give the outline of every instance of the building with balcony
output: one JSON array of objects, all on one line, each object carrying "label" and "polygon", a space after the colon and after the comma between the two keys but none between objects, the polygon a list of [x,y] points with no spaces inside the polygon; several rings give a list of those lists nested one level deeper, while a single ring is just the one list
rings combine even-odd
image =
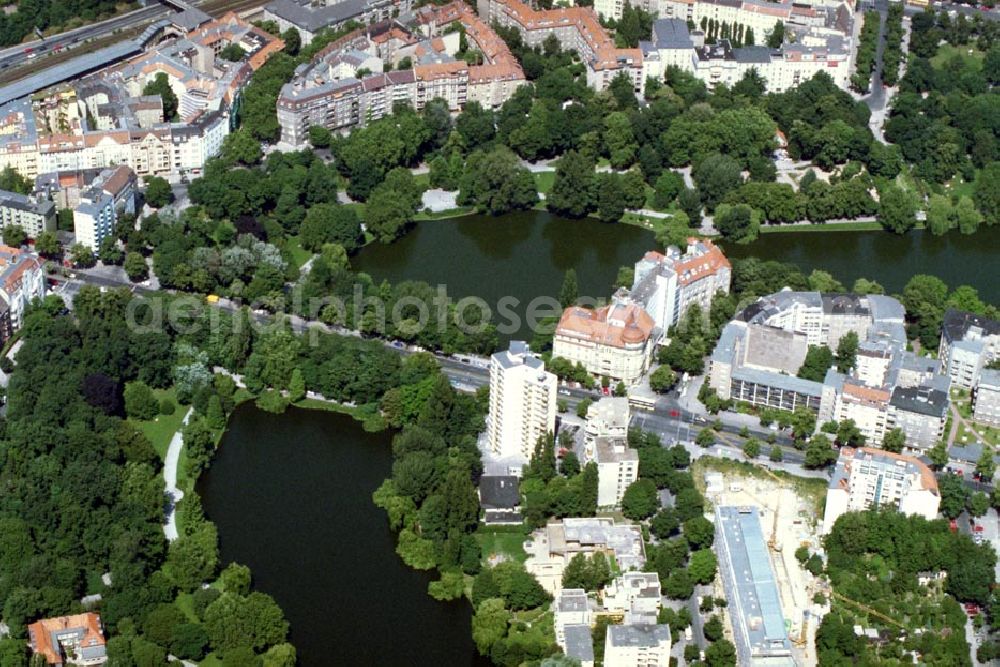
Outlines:
[{"label": "building with balcony", "polygon": [[15,248],[0,245],[0,344],[4,343],[22,326],[25,309],[33,300],[44,298],[46,291],[46,283],[43,264],[38,255]]},{"label": "building with balcony", "polygon": [[524,341],[512,341],[508,350],[492,355],[490,365],[490,406],[487,427],[488,446],[493,455],[517,468],[529,461],[539,439],[554,433],[557,395],[557,379],[555,375],[545,370],[542,360],[533,355]]},{"label": "building with balcony", "polygon": [[945,313],[942,325],[942,334],[938,352],[938,356],[945,368],[953,386],[969,390],[977,385],[981,371],[994,360],[1000,359],[1000,322],[977,314],[953,309],[948,309]]},{"label": "building with balcony", "polygon": [[106,642],[99,614],[90,612],[77,615],[43,619],[31,624],[27,627],[30,647],[33,654],[42,658],[44,664],[59,667],[66,665],[97,666],[107,663]]},{"label": "building with balcony", "polygon": [[668,667],[670,662],[671,633],[668,625],[648,625],[608,625],[606,633],[604,663],[605,667]]},{"label": "building with balcony", "polygon": [[838,518],[846,512],[866,510],[870,508],[889,507],[896,509],[904,514],[921,516],[929,520],[936,518],[941,499],[936,478],[928,466],[915,458],[872,448],[855,448],[843,447],[841,451],[833,476],[828,486],[823,524],[823,534],[829,534]]},{"label": "building with balcony", "polygon": [[992,426],[1000,426],[1000,370],[991,369],[981,371],[979,381],[973,393],[973,419],[978,422]]},{"label": "building with balcony", "polygon": [[659,333],[655,323],[646,311],[627,300],[616,299],[611,304],[597,309],[589,309],[575,306],[565,309],[556,328],[553,341],[553,356],[565,358],[573,364],[580,363],[592,375],[630,384],[635,384],[648,369]]}]

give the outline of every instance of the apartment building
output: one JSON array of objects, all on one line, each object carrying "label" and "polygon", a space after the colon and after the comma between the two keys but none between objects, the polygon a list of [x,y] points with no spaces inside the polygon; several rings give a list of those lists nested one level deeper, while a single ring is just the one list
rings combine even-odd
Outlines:
[{"label": "apartment building", "polygon": [[43,232],[56,230],[56,209],[52,202],[34,196],[0,190],[0,230],[9,226],[21,226],[30,238],[36,238]]},{"label": "apartment building", "polygon": [[604,663],[605,667],[668,667],[670,663],[671,632],[668,625],[646,625],[608,625],[606,634]]},{"label": "apartment building", "polygon": [[625,294],[644,309],[652,318],[658,328],[664,332],[681,320],[692,305],[698,304],[706,314],[716,293],[729,294],[732,274],[730,263],[720,248],[708,239],[689,238],[687,246],[683,252],[675,246],[668,247],[664,253],[649,252],[635,265],[633,285]]},{"label": "apartment building", "polygon": [[490,406],[487,428],[488,446],[496,457],[510,461],[512,466],[518,467],[529,461],[538,439],[554,432],[557,395],[557,379],[555,375],[545,370],[543,362],[531,353],[524,341],[512,341],[508,350],[492,355],[490,365]]},{"label": "apartment building", "polygon": [[642,50],[617,48],[613,39],[601,25],[597,13],[589,7],[571,7],[543,10],[538,10],[519,0],[478,0],[478,13],[488,24],[495,22],[504,27],[512,27],[519,32],[525,44],[530,47],[539,47],[551,35],[555,36],[562,49],[576,51],[580,56],[585,67],[588,86],[599,91],[605,90],[620,72],[629,77],[637,94],[641,94],[644,89],[645,81]]},{"label": "apartment building", "polygon": [[[459,111],[470,102],[478,102],[485,108],[498,109],[526,80],[519,64],[502,39],[465,4],[454,2],[440,7],[425,6],[416,11],[408,26],[390,20],[359,29],[329,45],[289,83],[282,88],[277,103],[278,119],[282,129],[281,142],[292,147],[303,147],[308,139],[308,128],[314,125],[336,130],[362,125],[390,114],[398,102],[419,111],[434,98],[444,100],[451,111]],[[471,66],[457,56],[460,43],[457,33],[443,33],[451,25],[461,25],[469,46],[483,55],[483,64]],[[404,57],[414,63],[411,69],[383,71],[385,65],[398,66]]]},{"label": "apartment building", "polygon": [[561,589],[563,569],[576,554],[591,555],[600,551],[614,561],[614,567],[621,571],[640,570],[645,564],[644,542],[640,526],[629,523],[617,524],[611,518],[566,518],[559,521],[551,521],[544,527],[533,532],[523,546],[528,555],[525,565],[526,569],[535,576],[543,587],[555,596]]},{"label": "apartment building", "polygon": [[635,384],[648,369],[659,332],[653,319],[640,307],[631,302],[616,300],[611,304],[595,310],[575,306],[565,309],[555,331],[553,343],[553,356],[564,358],[575,364],[580,362],[590,374],[629,384]]},{"label": "apartment building", "polygon": [[875,507],[892,507],[907,515],[918,515],[930,520],[936,518],[940,502],[937,481],[932,471],[918,459],[873,448],[852,448],[846,447],[841,449],[834,473],[828,487],[823,524],[823,534],[829,533],[838,518],[846,512],[861,511]]},{"label": "apartment building", "polygon": [[556,642],[565,652],[567,648],[566,639],[566,631],[568,627],[577,626],[587,626],[588,632],[593,619],[587,594],[584,589],[562,589],[556,596],[553,604],[555,636]]},{"label": "apartment building", "polygon": [[99,614],[90,612],[69,616],[43,619],[29,625],[27,629],[30,649],[35,656],[40,656],[44,664],[60,667],[67,664],[90,666],[104,665],[107,661],[106,642]]},{"label": "apartment building", "polygon": [[309,45],[318,33],[324,30],[337,30],[350,21],[354,21],[364,24],[385,20],[392,16],[410,12],[413,4],[410,0],[272,0],[264,6],[263,19],[276,22],[282,34],[290,28],[295,28],[298,32],[303,45]]},{"label": "apartment building", "polygon": [[906,449],[917,453],[932,448],[944,438],[949,406],[948,391],[925,385],[909,387],[895,386],[889,403],[888,428],[900,428],[906,437]]},{"label": "apartment building", "polygon": [[623,614],[623,625],[656,625],[661,603],[662,595],[659,575],[655,572],[625,572],[603,589],[602,596],[604,611],[614,614]]},{"label": "apartment building", "polygon": [[38,255],[6,246],[0,246],[0,344],[5,343],[22,324],[25,310],[32,300],[44,297],[46,292],[46,283],[43,264]]},{"label": "apartment building", "polygon": [[[47,173],[73,172],[125,165],[140,175],[202,170],[206,161],[218,153],[225,137],[236,122],[232,113],[253,73],[285,45],[282,41],[231,14],[194,26],[181,36],[164,40],[132,59],[79,80],[0,107],[0,168],[12,166],[29,179]],[[142,94],[147,83],[163,73],[178,101],[177,117],[165,118],[161,98]],[[245,55],[236,63],[219,56],[227,46],[237,46]]]},{"label": "apartment building", "polygon": [[114,235],[119,215],[134,214],[137,194],[137,179],[135,173],[125,165],[116,168],[103,171],[88,188],[79,195],[79,202],[73,212],[74,230],[78,242],[90,248],[96,252],[105,238]]},{"label": "apartment building", "polygon": [[970,312],[948,309],[945,313],[942,325],[942,334],[938,352],[938,356],[945,368],[953,386],[969,390],[977,385],[982,370],[993,361],[1000,358],[1000,321],[990,319]]},{"label": "apartment building", "polygon": [[986,369],[981,372],[979,381],[973,394],[973,419],[978,422],[993,426],[1000,426],[1000,370]]}]

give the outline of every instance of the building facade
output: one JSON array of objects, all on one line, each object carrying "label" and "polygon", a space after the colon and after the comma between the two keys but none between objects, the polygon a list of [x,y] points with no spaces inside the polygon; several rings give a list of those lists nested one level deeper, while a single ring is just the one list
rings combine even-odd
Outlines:
[{"label": "building facade", "polygon": [[74,230],[78,242],[97,252],[103,240],[114,235],[119,216],[135,213],[137,190],[137,179],[135,173],[125,165],[112,169],[102,171],[89,188],[83,191],[79,196],[79,202],[73,212]]},{"label": "building facade", "polygon": [[949,309],[945,313],[942,325],[942,334],[938,355],[951,380],[953,386],[969,390],[977,385],[981,371],[993,361],[1000,358],[1000,322],[974,313]]},{"label": "building facade", "polygon": [[46,293],[46,283],[43,263],[36,254],[5,246],[0,246],[0,344],[5,343],[22,324],[25,310],[33,300],[43,298]]},{"label": "building facade", "polygon": [[32,196],[0,190],[0,229],[12,226],[21,226],[30,238],[36,238],[43,232],[56,230],[56,210],[52,202]]},{"label": "building facade", "polygon": [[729,294],[731,282],[731,265],[721,250],[712,241],[690,238],[683,252],[675,246],[668,247],[664,253],[649,252],[635,265],[633,285],[627,294],[634,301],[643,307],[661,331],[665,332],[680,321],[692,305],[698,304],[706,314],[716,293]]},{"label": "building facade", "polygon": [[606,634],[604,664],[608,667],[669,667],[670,661],[671,633],[668,625],[608,625]]},{"label": "building facade", "polygon": [[832,479],[828,487],[823,524],[823,534],[829,534],[839,516],[851,511],[862,511],[875,507],[892,507],[907,515],[918,515],[930,520],[936,518],[941,500],[936,479],[932,471],[918,459],[873,448],[855,448],[844,447],[841,451]]},{"label": "building facade", "polygon": [[555,424],[557,393],[557,379],[555,375],[545,370],[543,362],[529,351],[527,344],[522,341],[513,341],[507,351],[496,353],[490,359],[490,408],[487,428],[488,446],[495,456],[511,461],[513,465],[527,463],[539,439],[554,432]]},{"label": "building facade", "polygon": [[68,664],[90,666],[104,665],[107,661],[106,642],[99,614],[91,612],[77,615],[43,619],[29,625],[27,629],[30,647],[34,655],[40,656],[46,665],[59,666]]},{"label": "building facade", "polygon": [[992,426],[1000,426],[1000,370],[986,369],[981,372],[979,381],[973,394],[973,420]]},{"label": "building facade", "polygon": [[631,302],[616,300],[611,304],[594,310],[573,306],[564,311],[556,328],[553,341],[553,356],[563,358],[575,364],[580,363],[592,375],[630,384],[635,384],[648,369],[659,332],[652,318],[640,307]]},{"label": "building facade", "polygon": [[[520,65],[503,40],[466,4],[454,2],[440,7],[425,6],[419,9],[408,26],[391,20],[361,28],[328,45],[282,89],[277,102],[277,116],[282,129],[281,143],[293,147],[305,146],[310,126],[320,126],[332,131],[361,126],[390,114],[397,103],[419,111],[434,99],[444,100],[450,111],[457,112],[473,101],[489,109],[499,108],[526,80]],[[460,43],[455,32],[444,33],[452,24],[461,26],[469,46],[483,55],[483,64],[471,65],[457,57]],[[405,57],[412,63],[410,69],[397,69]]]}]

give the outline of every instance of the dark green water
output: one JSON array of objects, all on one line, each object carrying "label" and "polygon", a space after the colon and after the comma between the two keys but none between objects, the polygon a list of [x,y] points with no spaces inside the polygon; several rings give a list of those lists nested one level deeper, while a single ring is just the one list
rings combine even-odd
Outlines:
[{"label": "dark green water", "polygon": [[889,293],[898,293],[913,275],[923,273],[938,276],[952,288],[964,283],[976,287],[982,300],[994,302],[1000,301],[1000,225],[982,228],[971,236],[955,232],[942,236],[935,236],[924,230],[916,230],[902,236],[884,232],[787,232],[761,235],[758,240],[748,245],[724,244],[725,253],[731,258],[755,257],[766,260],[777,260],[794,263],[808,273],[815,268],[827,270],[849,288],[855,279],[863,277],[875,280],[883,285]]},{"label": "dark green water", "polygon": [[291,408],[283,416],[265,413],[248,403],[236,409],[210,470],[201,478],[198,487],[207,516],[218,525],[223,563],[240,562],[252,568],[255,587],[275,597],[292,625],[291,638],[305,667],[334,665],[359,666],[469,667],[489,664],[477,656],[471,637],[471,606],[465,601],[441,604],[425,593],[432,576],[407,568],[395,553],[395,537],[388,529],[385,514],[371,502],[371,494],[391,472],[390,433],[365,433],[358,422],[343,414]]},{"label": "dark green water", "polygon": [[[531,301],[537,297],[550,297],[533,310],[540,316],[557,315],[562,311],[552,300],[559,294],[566,270],[576,269],[580,295],[606,300],[610,295],[619,267],[634,264],[646,251],[656,248],[652,234],[635,226],[603,223],[592,219],[574,220],[559,218],[542,211],[527,211],[502,217],[470,216],[452,220],[421,222],[403,238],[390,245],[371,244],[352,259],[352,266],[371,275],[376,281],[387,280],[394,284],[406,280],[422,280],[434,286],[444,285],[454,300],[469,296],[480,296],[491,309],[502,340],[532,336],[526,318]],[[518,323],[503,313],[516,315]],[[501,303],[513,305],[501,310]]]},{"label": "dark green water", "polygon": [[[470,216],[459,219],[419,223],[409,234],[392,245],[369,245],[351,260],[354,267],[381,281],[423,280],[433,285],[443,284],[454,298],[478,294],[492,307],[505,295],[516,296],[522,307],[516,311],[523,317],[524,305],[537,296],[557,296],[566,270],[573,267],[577,271],[581,295],[607,299],[620,265],[631,265],[656,245],[650,233],[630,225],[611,225],[592,220],[565,220],[538,210],[502,217]],[[890,293],[899,292],[913,274],[927,273],[939,276],[952,287],[965,283],[976,287],[983,299],[996,301],[1000,290],[1000,224],[967,236],[955,232],[939,238],[921,230],[902,236],[881,232],[789,232],[763,235],[750,245],[725,244],[725,251],[730,258],[756,257],[795,263],[807,273],[815,268],[827,270],[849,287],[858,276],[880,281]],[[523,325],[500,338],[530,337],[530,330]]]}]

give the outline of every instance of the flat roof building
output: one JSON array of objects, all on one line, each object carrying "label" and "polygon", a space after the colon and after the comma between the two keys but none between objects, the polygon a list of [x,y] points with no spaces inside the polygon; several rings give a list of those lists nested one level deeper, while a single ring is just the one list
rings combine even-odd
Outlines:
[{"label": "flat roof building", "polygon": [[981,372],[979,381],[973,393],[973,420],[994,426],[1000,426],[1000,370],[992,369],[986,369]]},{"label": "flat roof building", "polygon": [[665,625],[609,625],[607,629],[604,662],[605,667],[668,667],[670,659],[671,636],[669,626]]},{"label": "flat roof building", "polygon": [[788,638],[778,588],[760,521],[758,507],[719,506],[716,510],[716,551],[735,637],[738,666],[794,667],[790,643]]},{"label": "flat roof building", "polygon": [[493,454],[500,459],[508,461],[512,469],[518,469],[529,461],[539,439],[554,433],[557,395],[557,379],[555,375],[545,370],[543,361],[532,354],[524,341],[512,341],[508,350],[496,353],[490,359],[490,401],[487,428],[488,445]]}]

